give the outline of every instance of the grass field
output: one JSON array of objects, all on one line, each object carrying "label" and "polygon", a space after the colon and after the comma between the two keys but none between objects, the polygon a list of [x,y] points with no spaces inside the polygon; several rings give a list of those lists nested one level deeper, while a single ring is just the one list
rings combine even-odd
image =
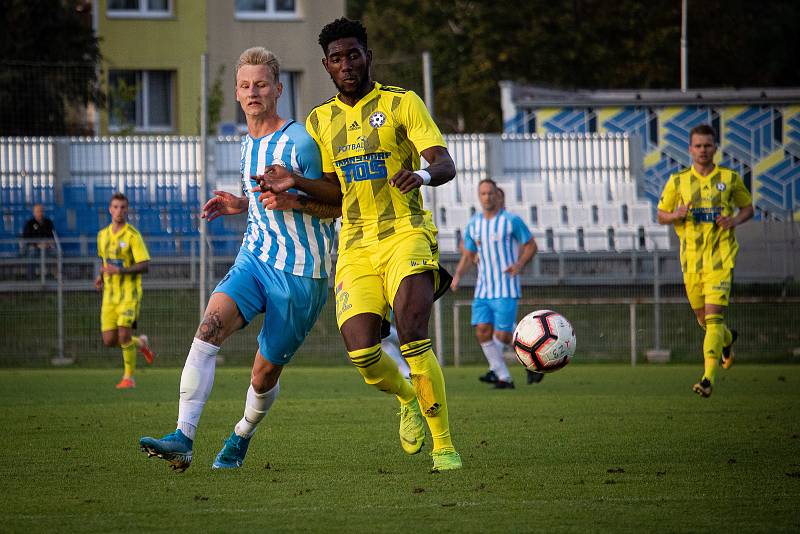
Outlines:
[{"label": "grass field", "polygon": [[525,386],[521,368],[517,368],[517,390],[491,391],[475,380],[482,367],[446,368],[452,430],[466,466],[461,471],[431,474],[429,453],[404,456],[398,442],[395,402],[363,384],[352,368],[287,367],[280,397],[255,437],[242,470],[215,473],[209,467],[221,443],[241,415],[249,374],[247,368],[221,368],[200,426],[192,468],[181,474],[170,471],[164,461],[146,458],[137,448],[138,437],[172,431],[176,414],[179,369],[142,369],[135,391],[114,391],[118,369],[0,370],[0,419],[4,452],[0,458],[0,532],[310,532],[796,532],[800,526],[800,365],[740,365],[723,374],[711,399],[701,399],[689,391],[700,370],[699,365],[638,366],[574,364],[533,386]]}]

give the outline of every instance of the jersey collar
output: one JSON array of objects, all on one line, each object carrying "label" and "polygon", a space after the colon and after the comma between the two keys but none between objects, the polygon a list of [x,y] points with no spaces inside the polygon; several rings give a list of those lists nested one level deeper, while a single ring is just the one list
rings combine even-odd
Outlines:
[{"label": "jersey collar", "polygon": [[708,175],[704,176],[700,174],[695,168],[693,164],[690,166],[692,175],[699,179],[704,180],[709,179],[719,172],[719,168],[717,164],[715,164],[712,170]]},{"label": "jersey collar", "polygon": [[337,93],[336,100],[337,104],[345,106],[355,110],[363,106],[363,104],[370,101],[375,94],[376,96],[382,86],[379,82],[373,81],[373,89],[362,97],[354,106],[350,106],[344,102],[339,98],[340,94],[341,93]]}]

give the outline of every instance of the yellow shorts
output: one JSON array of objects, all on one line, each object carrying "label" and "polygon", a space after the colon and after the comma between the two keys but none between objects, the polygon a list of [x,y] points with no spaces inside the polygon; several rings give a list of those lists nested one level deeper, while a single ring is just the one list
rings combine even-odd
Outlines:
[{"label": "yellow shorts", "polygon": [[348,249],[341,252],[337,259],[335,289],[337,323],[340,328],[345,321],[358,314],[371,313],[386,317],[402,280],[406,277],[421,272],[434,271],[435,299],[442,295],[449,285],[451,278],[449,274],[439,266],[439,251],[434,232],[426,229],[418,229],[394,235],[382,241],[377,246]]},{"label": "yellow shorts", "polygon": [[702,308],[707,304],[713,304],[727,307],[729,303],[732,281],[732,270],[721,270],[705,273],[684,273],[684,281],[688,298],[692,309]]},{"label": "yellow shorts", "polygon": [[119,327],[134,328],[138,316],[140,305],[140,301],[127,300],[117,303],[108,303],[104,301],[101,310],[101,331],[103,332],[115,329]]}]

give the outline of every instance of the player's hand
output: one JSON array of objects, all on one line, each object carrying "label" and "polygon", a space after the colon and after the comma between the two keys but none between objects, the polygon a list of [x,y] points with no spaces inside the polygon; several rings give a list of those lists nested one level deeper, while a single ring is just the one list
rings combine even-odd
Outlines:
[{"label": "player's hand", "polygon": [[400,169],[388,182],[399,189],[401,193],[405,194],[423,185],[422,177],[406,169]]},{"label": "player's hand", "polygon": [[673,216],[673,220],[684,220],[687,215],[690,205],[686,205],[682,203],[676,207],[672,214]]},{"label": "player's hand", "polygon": [[121,269],[115,265],[111,264],[106,264],[101,267],[101,273],[102,273],[113,275],[121,273]]},{"label": "player's hand", "polygon": [[735,217],[719,215],[715,220],[715,223],[720,227],[724,229],[730,229],[736,226],[734,218]]},{"label": "player's hand", "polygon": [[288,191],[296,186],[296,182],[294,177],[284,165],[274,164],[266,167],[263,175],[253,176],[252,179],[259,183],[259,187],[252,190],[254,192],[260,191],[265,192],[269,191],[273,193],[280,193]]},{"label": "player's hand", "polygon": [[213,191],[215,196],[206,202],[202,210],[201,217],[206,219],[210,222],[219,217],[225,215],[233,215],[238,214],[244,211],[245,206],[242,198],[225,191]]},{"label": "player's hand", "polygon": [[95,279],[94,285],[96,290],[98,291],[102,290],[104,286],[104,282],[103,277],[104,276],[100,275]]},{"label": "player's hand", "polygon": [[299,195],[287,192],[276,194],[270,191],[267,191],[260,194],[258,198],[264,208],[268,210],[282,210],[299,209],[300,207],[298,200]]},{"label": "player's hand", "polygon": [[512,264],[505,270],[505,274],[506,273],[512,276],[517,276],[521,271],[521,266],[519,266],[516,262]]},{"label": "player's hand", "polygon": [[453,291],[457,291],[460,280],[460,278],[458,275],[454,275],[451,282],[450,289]]}]

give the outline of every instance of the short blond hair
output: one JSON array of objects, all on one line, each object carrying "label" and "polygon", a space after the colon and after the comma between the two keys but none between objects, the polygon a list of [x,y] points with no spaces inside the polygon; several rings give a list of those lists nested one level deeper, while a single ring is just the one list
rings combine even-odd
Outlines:
[{"label": "short blond hair", "polygon": [[240,68],[246,65],[266,65],[272,73],[276,84],[280,81],[280,65],[277,56],[272,52],[262,47],[252,47],[242,52],[236,64],[234,74],[237,75]]}]

